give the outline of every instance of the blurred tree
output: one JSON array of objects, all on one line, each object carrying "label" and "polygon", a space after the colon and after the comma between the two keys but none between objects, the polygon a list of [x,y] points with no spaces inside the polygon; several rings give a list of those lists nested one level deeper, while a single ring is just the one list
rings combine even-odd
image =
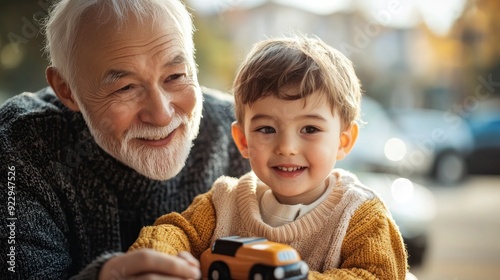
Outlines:
[{"label": "blurred tree", "polygon": [[[491,75],[491,81],[500,81],[500,42],[499,38],[500,32],[500,18],[497,16],[500,11],[500,2],[496,0],[476,0],[473,8],[469,9],[465,17],[465,27],[462,33],[462,40],[466,49],[466,56],[469,60],[471,65],[477,72],[477,76],[482,76],[487,79]],[[499,95],[500,91],[497,84],[492,94]]]},{"label": "blurred tree", "polygon": [[46,85],[44,72],[47,65],[47,61],[43,52],[43,36],[41,32],[40,22],[46,17],[49,6],[53,1],[48,0],[20,0],[16,1],[1,1],[0,8],[0,104],[7,98],[23,91],[34,91]]},{"label": "blurred tree", "polygon": [[467,118],[468,112],[462,112],[465,105],[470,111],[475,103],[487,97],[500,94],[500,41],[498,37],[500,33],[500,19],[497,15],[500,10],[500,1],[494,0],[468,0],[462,15],[458,19],[449,33],[445,35],[437,35],[424,25],[419,26],[425,36],[424,45],[418,45],[417,59],[413,62],[422,65],[421,73],[426,87],[426,102],[423,106],[454,111]]},{"label": "blurred tree", "polygon": [[198,78],[201,85],[225,91],[230,91],[235,73],[239,62],[236,57],[234,47],[227,34],[224,33],[224,29],[220,26],[223,22],[216,18],[205,17],[201,17],[194,14],[194,24],[197,29],[194,35],[194,39],[196,48],[196,60],[199,70]]},{"label": "blurred tree", "polygon": [[[500,43],[499,39],[500,31],[500,18],[497,16],[500,11],[500,2],[496,0],[469,0],[468,7],[465,11],[461,20],[457,22],[451,35],[453,39],[460,42],[461,50],[454,59],[461,62],[464,68],[462,78],[458,80],[462,86],[463,96],[478,97],[488,95],[500,95]],[[486,82],[489,83],[481,88],[480,85]]]}]

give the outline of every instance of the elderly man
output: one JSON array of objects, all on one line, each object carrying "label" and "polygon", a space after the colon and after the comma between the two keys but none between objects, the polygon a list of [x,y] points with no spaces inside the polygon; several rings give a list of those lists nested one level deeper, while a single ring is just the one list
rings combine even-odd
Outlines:
[{"label": "elderly man", "polygon": [[231,99],[220,93],[201,90],[197,80],[192,37],[192,21],[184,5],[179,0],[62,0],[53,7],[46,25],[47,47],[51,63],[45,72],[50,87],[35,93],[25,93],[8,100],[0,110],[0,162],[4,165],[0,177],[4,186],[0,196],[8,209],[2,217],[7,226],[2,227],[1,240],[7,250],[1,253],[2,275],[16,279],[118,279],[136,276],[176,277],[190,279],[199,277],[196,261],[184,256],[174,257],[147,250],[123,254],[136,238],[141,227],[151,224],[158,216],[167,212],[184,210],[196,195],[207,190],[220,175],[240,176],[249,170],[249,166],[239,155],[230,137],[230,127],[233,120]]}]

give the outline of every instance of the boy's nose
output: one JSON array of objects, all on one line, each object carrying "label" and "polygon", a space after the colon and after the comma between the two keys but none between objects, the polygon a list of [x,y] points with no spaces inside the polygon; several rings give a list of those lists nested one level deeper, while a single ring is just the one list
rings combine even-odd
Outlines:
[{"label": "boy's nose", "polygon": [[297,155],[299,150],[299,145],[297,140],[293,137],[290,135],[283,135],[279,137],[278,142],[276,146],[276,154],[283,156],[290,156]]}]

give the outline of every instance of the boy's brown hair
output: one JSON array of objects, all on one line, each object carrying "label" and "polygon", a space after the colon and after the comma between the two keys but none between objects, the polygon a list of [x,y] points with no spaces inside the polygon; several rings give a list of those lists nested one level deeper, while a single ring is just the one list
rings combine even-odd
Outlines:
[{"label": "boy's brown hair", "polygon": [[361,94],[361,85],[356,75],[351,61],[340,52],[328,45],[318,38],[312,38],[301,35],[290,37],[267,39],[255,44],[239,68],[233,86],[235,101],[236,120],[243,126],[245,104],[251,105],[262,97],[272,96],[284,100],[295,100],[307,97],[316,91],[325,95],[333,110],[338,110],[344,129],[349,127],[351,123],[359,118]]}]

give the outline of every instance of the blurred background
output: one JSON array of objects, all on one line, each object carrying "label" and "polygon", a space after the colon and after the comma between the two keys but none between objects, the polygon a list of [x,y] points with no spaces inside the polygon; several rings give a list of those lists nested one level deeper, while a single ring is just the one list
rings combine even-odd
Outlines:
[{"label": "blurred background", "polygon": [[[420,279],[498,279],[500,274],[500,217],[500,58],[500,1],[494,0],[334,0],[184,0],[193,13],[196,29],[195,37],[200,84],[229,92],[236,69],[254,42],[262,39],[295,32],[319,37],[348,56],[353,61],[364,90],[362,109],[364,122],[359,139],[352,153],[337,165],[357,173],[366,185],[375,189],[383,196],[402,231],[410,253],[411,271]],[[40,25],[53,0],[26,0],[10,1],[0,0],[0,104],[10,97],[24,91],[35,91],[46,86],[44,71],[47,65]]]}]

